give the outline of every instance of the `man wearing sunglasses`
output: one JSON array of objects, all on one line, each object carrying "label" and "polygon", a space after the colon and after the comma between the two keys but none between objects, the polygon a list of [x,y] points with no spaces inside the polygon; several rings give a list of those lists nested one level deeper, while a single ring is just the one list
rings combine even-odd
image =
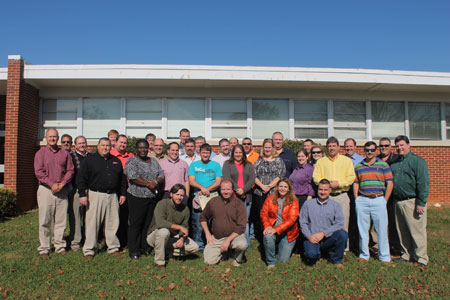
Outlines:
[{"label": "man wearing sunglasses", "polygon": [[379,150],[380,154],[378,156],[379,159],[386,162],[388,165],[392,165],[394,163],[399,160],[399,155],[393,152],[392,153],[392,148],[390,139],[386,137],[384,137],[379,140]]},{"label": "man wearing sunglasses", "polygon": [[72,154],[71,148],[72,146],[72,136],[68,134],[63,134],[61,138],[61,148],[66,150],[70,153]]},{"label": "man wearing sunglasses", "polygon": [[372,141],[367,141],[364,146],[366,158],[355,166],[356,179],[353,185],[353,191],[355,199],[357,220],[360,242],[360,254],[358,260],[364,262],[369,260],[370,256],[368,245],[369,243],[369,233],[370,221],[372,217],[378,239],[379,249],[379,259],[384,263],[390,263],[390,252],[387,229],[388,221],[386,203],[391,195],[393,187],[393,178],[392,173],[387,163],[377,158],[376,153],[377,147],[376,143]]}]

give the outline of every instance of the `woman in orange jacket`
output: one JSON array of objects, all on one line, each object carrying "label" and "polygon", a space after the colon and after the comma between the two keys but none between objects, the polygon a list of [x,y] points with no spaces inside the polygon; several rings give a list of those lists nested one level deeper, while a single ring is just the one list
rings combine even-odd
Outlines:
[{"label": "woman in orange jacket", "polygon": [[264,203],[263,207],[260,213],[261,219],[264,229],[263,234],[263,238],[267,267],[272,269],[277,261],[288,261],[296,242],[296,240],[299,235],[299,228],[297,222],[299,214],[299,206],[289,179],[283,177],[277,185],[273,194],[268,196]]}]

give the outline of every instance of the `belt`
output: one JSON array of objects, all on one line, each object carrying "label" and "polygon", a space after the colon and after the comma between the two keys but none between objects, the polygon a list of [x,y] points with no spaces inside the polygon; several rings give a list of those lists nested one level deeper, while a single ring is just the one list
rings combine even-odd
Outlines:
[{"label": "belt", "polygon": [[375,198],[384,196],[384,194],[372,195],[368,195],[358,194],[361,196],[373,199]]},{"label": "belt", "polygon": [[347,192],[341,192],[339,193],[330,193],[330,196],[334,196],[332,197],[338,196]]},{"label": "belt", "polygon": [[90,189],[91,191],[100,193],[113,194],[117,193],[117,191],[115,190],[98,190]]}]

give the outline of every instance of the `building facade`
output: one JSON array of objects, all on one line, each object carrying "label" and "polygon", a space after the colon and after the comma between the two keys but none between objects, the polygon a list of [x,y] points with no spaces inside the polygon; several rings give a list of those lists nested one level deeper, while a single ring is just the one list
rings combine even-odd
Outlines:
[{"label": "building facade", "polygon": [[222,137],[251,137],[256,145],[275,131],[282,131],[287,139],[311,139],[322,143],[332,134],[342,140],[353,136],[361,146],[367,140],[376,140],[385,136],[392,138],[402,133],[410,137],[414,151],[426,159],[430,167],[431,183],[430,203],[450,203],[447,181],[450,177],[450,73],[349,69],[334,69],[259,67],[163,65],[31,65],[18,55],[10,55],[8,68],[0,68],[0,142],[4,144],[4,152],[0,155],[0,183],[17,190],[20,209],[28,209],[34,206],[36,185],[32,165],[34,153],[43,142],[45,128],[56,127],[61,134],[84,135],[92,145],[112,128],[130,136],[144,137],[149,131],[166,140],[177,140],[180,128],[189,127],[192,136],[203,135],[213,145]]}]

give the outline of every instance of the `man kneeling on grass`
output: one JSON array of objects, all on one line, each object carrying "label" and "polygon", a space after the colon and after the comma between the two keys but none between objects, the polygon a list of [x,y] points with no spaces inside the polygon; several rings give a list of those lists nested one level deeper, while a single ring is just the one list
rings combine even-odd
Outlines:
[{"label": "man kneeling on grass", "polygon": [[307,264],[314,264],[321,256],[321,251],[329,252],[331,261],[338,268],[343,269],[342,261],[347,242],[348,235],[344,228],[344,218],[340,204],[328,198],[331,192],[331,184],[327,179],[323,179],[319,182],[318,189],[318,197],[306,201],[300,212],[300,224],[301,230],[306,238],[304,242],[304,253]]},{"label": "man kneeling on grass", "polygon": [[165,259],[167,254],[173,253],[174,256],[183,256],[186,254],[193,254],[198,252],[199,246],[193,240],[188,237],[189,211],[188,207],[182,203],[186,192],[185,187],[181,184],[175,184],[170,191],[170,199],[162,199],[156,206],[150,227],[148,232],[147,243],[154,248],[155,252],[154,262],[157,267],[164,267],[166,262]]},{"label": "man kneeling on grass", "polygon": [[[206,236],[207,244],[204,250],[204,261],[208,264],[217,264],[220,260],[226,256],[230,256],[232,259],[233,266],[238,267],[243,263],[245,250],[248,246],[247,240],[244,234],[246,227],[247,220],[245,203],[234,196],[233,191],[233,182],[229,179],[224,179],[220,185],[220,191],[221,195],[210,200],[206,205],[200,217],[200,222]],[[207,224],[211,224],[212,234]]]}]

